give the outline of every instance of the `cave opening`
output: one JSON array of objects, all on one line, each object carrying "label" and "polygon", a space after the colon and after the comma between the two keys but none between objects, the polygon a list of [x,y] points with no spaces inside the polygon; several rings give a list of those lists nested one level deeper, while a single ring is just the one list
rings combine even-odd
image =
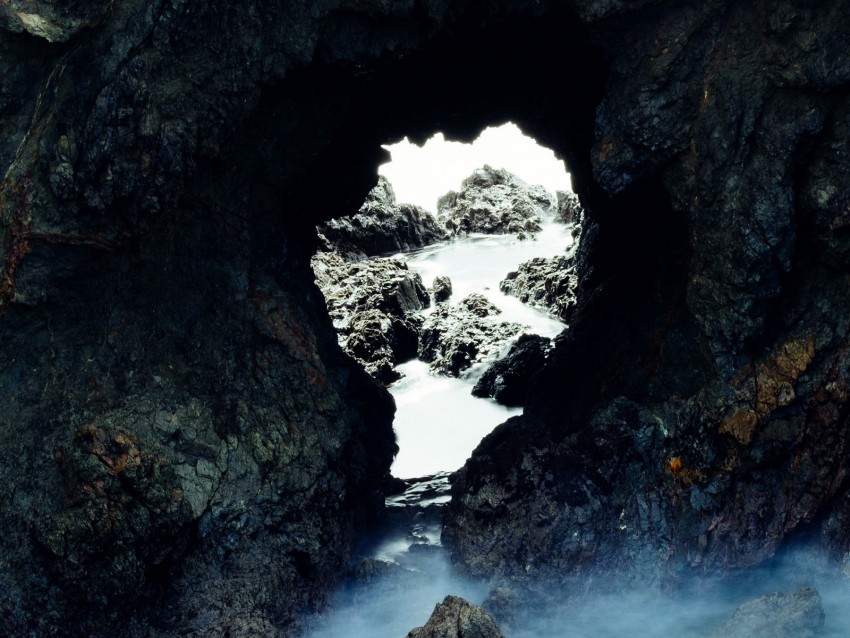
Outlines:
[{"label": "cave opening", "polygon": [[380,179],[356,214],[333,219],[318,226],[319,248],[311,263],[343,349],[394,396],[396,407],[394,426],[399,448],[391,474],[407,480],[452,472],[460,467],[483,437],[498,424],[521,412],[533,376],[545,363],[554,338],[563,331],[575,304],[576,276],[574,264],[583,213],[564,163],[509,121],[501,126],[485,128],[471,143],[451,142],[438,132],[420,146],[404,140],[385,146],[393,158],[378,169]]}]

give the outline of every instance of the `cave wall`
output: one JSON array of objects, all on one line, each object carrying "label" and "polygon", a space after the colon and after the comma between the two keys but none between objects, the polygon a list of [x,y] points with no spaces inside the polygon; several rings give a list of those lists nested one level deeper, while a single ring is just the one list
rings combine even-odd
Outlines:
[{"label": "cave wall", "polygon": [[594,184],[585,192],[592,222],[580,250],[580,310],[548,367],[538,377],[523,417],[500,428],[484,441],[457,478],[445,535],[458,563],[474,574],[506,579],[545,594],[555,582],[582,592],[592,576],[652,582],[676,589],[696,576],[737,578],[749,567],[765,564],[796,542],[816,543],[840,559],[847,551],[848,328],[846,131],[848,66],[847,6],[842,2],[754,2],[652,3],[633,13],[614,7],[589,25],[613,60],[605,94],[597,110],[591,158]]},{"label": "cave wall", "polygon": [[[379,145],[405,134],[425,136],[436,130],[472,137],[487,122],[499,122],[535,97],[552,112],[547,68],[522,73],[536,57],[556,53],[556,25],[539,20],[546,7],[533,2],[480,5],[463,2],[275,2],[235,3],[139,2],[93,3],[21,1],[0,5],[0,157],[4,176],[0,192],[0,383],[0,503],[0,626],[6,635],[133,636],[294,636],[304,616],[322,609],[343,575],[360,536],[382,512],[381,485],[395,452],[391,397],[342,353],[309,266],[317,222],[358,209],[385,155]],[[503,44],[509,35],[526,44],[517,58]],[[565,111],[581,108],[589,121],[593,101],[583,101]]]},{"label": "cave wall", "polygon": [[358,536],[380,509],[379,485],[394,452],[391,399],[342,354],[308,267],[315,223],[357,209],[374,181],[382,143],[407,135],[420,140],[438,130],[461,140],[509,118],[567,159],[588,214],[579,257],[581,300],[573,325],[537,381],[524,415],[487,438],[457,478],[446,535],[458,564],[477,575],[510,578],[530,586],[581,579],[599,567],[644,579],[757,565],[803,527],[838,551],[846,551],[846,336],[850,318],[846,288],[848,12],[841,2],[625,2],[257,0],[249,4],[121,1],[90,3],[15,0],[0,6],[0,224],[0,384],[0,523],[0,622],[9,635],[292,635],[302,615],[322,608]]}]

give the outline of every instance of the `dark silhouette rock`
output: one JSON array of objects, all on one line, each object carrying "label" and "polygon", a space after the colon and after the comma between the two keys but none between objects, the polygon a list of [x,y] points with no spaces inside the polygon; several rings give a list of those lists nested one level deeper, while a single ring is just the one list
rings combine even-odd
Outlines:
[{"label": "dark silhouette rock", "polygon": [[457,376],[474,364],[495,356],[506,341],[517,334],[523,328],[519,324],[497,321],[499,310],[481,294],[474,293],[467,296],[456,305],[440,304],[424,320],[420,335],[419,358],[429,363],[432,370],[451,376]]},{"label": "dark silhouette rock", "polygon": [[349,259],[361,259],[365,257],[402,252],[429,245],[447,238],[447,233],[432,214],[415,205],[398,203],[391,185],[384,176],[379,176],[379,182],[369,194],[357,214],[347,217],[341,217],[325,222],[317,228],[324,243],[324,250],[337,252]]},{"label": "dark silhouette rock", "polygon": [[775,593],[757,598],[739,607],[731,618],[716,632],[712,634],[712,638],[813,638],[818,635],[824,624],[825,617],[820,596],[816,590],[807,587],[790,594]]},{"label": "dark silhouette rock", "polygon": [[576,303],[576,291],[578,282],[573,259],[566,256],[558,256],[551,258],[535,258],[520,265],[517,271],[510,272],[500,284],[500,290],[506,294],[515,296],[525,303],[546,310],[561,321],[569,322]]},{"label": "dark silhouette rock", "polygon": [[557,201],[557,214],[559,219],[565,223],[570,224],[580,225],[583,217],[583,211],[577,195],[571,191],[559,191],[556,193]]},{"label": "dark silhouette rock", "polygon": [[452,293],[452,284],[450,278],[446,276],[438,276],[433,281],[431,290],[431,294],[436,304],[437,303],[448,300]]},{"label": "dark silhouette rock", "polygon": [[491,365],[473,387],[472,394],[478,397],[492,397],[498,402],[507,406],[519,406],[523,405],[529,389],[532,375],[542,369],[552,340],[535,335],[522,334],[505,356]]},{"label": "dark silhouette rock", "polygon": [[415,629],[408,633],[407,638],[504,638],[495,621],[482,608],[458,597],[448,596],[436,606],[426,625]]},{"label": "dark silhouette rock", "polygon": [[460,193],[451,191],[438,200],[438,217],[452,236],[472,233],[503,234],[512,233],[533,233],[539,231],[542,217],[552,213],[556,205],[553,197],[538,186],[530,187],[511,173],[485,165],[463,181]]}]

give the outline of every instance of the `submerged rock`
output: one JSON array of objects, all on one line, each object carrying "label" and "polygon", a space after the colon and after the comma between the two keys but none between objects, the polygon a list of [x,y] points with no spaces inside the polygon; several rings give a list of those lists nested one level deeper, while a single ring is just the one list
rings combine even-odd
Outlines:
[{"label": "submerged rock", "polygon": [[521,325],[510,322],[499,322],[496,318],[501,311],[481,294],[473,293],[464,298],[455,307],[444,303],[438,305],[432,314],[425,318],[420,335],[419,358],[428,363],[433,371],[457,377],[472,365],[495,355],[505,343],[522,329]]},{"label": "submerged rock", "polygon": [[824,625],[825,617],[820,596],[815,589],[805,587],[791,594],[775,593],[763,596],[741,605],[721,629],[712,634],[711,638],[814,638]]},{"label": "submerged rock", "polygon": [[500,284],[500,290],[506,294],[519,298],[522,302],[545,310],[562,321],[568,322],[576,303],[576,292],[578,281],[572,259],[566,256],[558,256],[550,258],[535,258],[521,264],[517,271],[510,272]]},{"label": "submerged rock", "polygon": [[479,397],[492,397],[498,402],[507,406],[523,406],[527,394],[532,375],[543,367],[551,343],[550,339],[536,335],[522,334],[505,356],[492,364],[484,373],[473,388],[472,395]]},{"label": "submerged rock", "polygon": [[414,629],[408,633],[407,638],[503,638],[503,634],[491,616],[481,607],[456,596],[447,596],[442,603],[438,603],[425,626]]},{"label": "submerged rock", "polygon": [[432,214],[420,207],[411,204],[397,203],[395,194],[389,181],[380,175],[378,183],[370,192],[357,214],[327,221],[317,228],[326,251],[334,250],[349,259],[361,259],[365,257],[402,252],[425,246],[446,239],[447,233]]},{"label": "submerged rock", "polygon": [[460,192],[451,191],[438,200],[438,216],[452,236],[472,233],[501,234],[514,233],[533,233],[540,230],[542,216],[552,214],[556,205],[554,198],[539,186],[530,186],[509,172],[485,165],[463,181]]}]

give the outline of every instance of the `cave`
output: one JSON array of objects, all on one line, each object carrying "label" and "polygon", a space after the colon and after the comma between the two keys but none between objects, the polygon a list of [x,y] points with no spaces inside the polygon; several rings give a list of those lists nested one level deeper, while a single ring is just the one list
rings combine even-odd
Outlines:
[{"label": "cave", "polygon": [[0,159],[4,175],[0,193],[0,413],[0,523],[0,624],[8,636],[298,635],[303,617],[325,609],[360,534],[381,517],[383,480],[395,452],[388,393],[344,357],[309,269],[317,223],[356,210],[374,184],[383,144],[408,136],[420,142],[436,130],[465,141],[486,126],[510,120],[566,160],[588,218],[576,264],[581,276],[576,315],[528,397],[523,415],[495,429],[456,475],[443,535],[459,570],[539,594],[576,589],[598,569],[674,588],[684,574],[733,577],[768,562],[787,544],[805,537],[840,561],[848,552],[847,396],[850,297],[847,293],[848,115],[848,8],[838,0],[677,3],[668,0],[347,2],[258,1],[252,4],[119,1],[92,3],[17,0],[0,6]]}]

